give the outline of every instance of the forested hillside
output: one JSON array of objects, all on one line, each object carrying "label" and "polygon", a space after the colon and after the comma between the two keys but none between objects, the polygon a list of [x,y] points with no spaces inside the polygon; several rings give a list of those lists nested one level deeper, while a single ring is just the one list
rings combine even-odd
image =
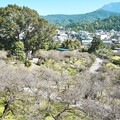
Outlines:
[{"label": "forested hillside", "polygon": [[95,21],[96,22],[82,22],[72,23],[66,26],[66,28],[71,28],[76,31],[81,30],[83,30],[93,32],[96,30],[101,29],[108,31],[113,29],[117,31],[119,31],[120,29],[120,16],[111,16],[111,17],[101,20],[100,19]]},{"label": "forested hillside", "polygon": [[118,13],[111,12],[103,10],[98,10],[88,13],[84,14],[72,15],[55,15],[41,16],[44,18],[49,21],[50,24],[54,24],[59,26],[63,26],[67,25],[71,23],[79,22],[83,22],[87,21],[92,22],[96,20],[101,19],[107,18],[111,16],[120,16],[120,14]]}]

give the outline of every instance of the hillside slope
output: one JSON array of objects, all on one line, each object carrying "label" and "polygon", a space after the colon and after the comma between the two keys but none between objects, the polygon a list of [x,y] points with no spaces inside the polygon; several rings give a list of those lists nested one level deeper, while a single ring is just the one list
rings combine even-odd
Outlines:
[{"label": "hillside slope", "polygon": [[79,30],[83,30],[87,31],[94,32],[95,30],[102,29],[106,31],[109,31],[113,29],[117,31],[119,31],[120,29],[120,16],[109,16],[111,17],[101,20],[97,20],[93,22],[86,22],[82,23],[78,22],[76,23],[72,23],[68,25],[67,25],[64,27],[68,29],[69,28],[70,28],[77,31]]},{"label": "hillside slope", "polygon": [[120,13],[116,13],[103,10],[98,10],[88,13],[84,14],[72,15],[61,15],[63,14],[59,15],[61,14],[57,15],[53,15],[43,16],[42,17],[49,21],[50,24],[56,24],[54,25],[64,26],[71,23],[78,22],[82,22],[89,21],[91,22],[92,20],[92,22],[98,19],[102,19],[107,18],[111,16],[120,16]]}]

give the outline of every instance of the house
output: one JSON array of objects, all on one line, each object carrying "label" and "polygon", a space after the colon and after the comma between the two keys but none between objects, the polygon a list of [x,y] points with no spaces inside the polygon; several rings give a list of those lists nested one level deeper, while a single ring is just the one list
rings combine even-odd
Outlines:
[{"label": "house", "polygon": [[103,42],[106,48],[107,47],[111,47],[112,43],[112,41],[110,40],[103,40]]},{"label": "house", "polygon": [[82,40],[82,44],[86,46],[91,44],[92,40],[87,39],[89,40]]},{"label": "house", "polygon": [[120,54],[120,48],[114,48],[114,52],[118,53],[119,52]]}]

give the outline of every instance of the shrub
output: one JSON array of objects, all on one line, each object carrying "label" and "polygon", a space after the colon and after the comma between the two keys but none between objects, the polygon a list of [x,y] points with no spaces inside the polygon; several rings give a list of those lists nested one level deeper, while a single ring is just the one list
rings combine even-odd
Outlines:
[{"label": "shrub", "polygon": [[53,65],[53,69],[59,71],[62,69],[59,63],[55,62]]},{"label": "shrub", "polygon": [[45,50],[47,51],[49,48],[48,44],[45,44],[44,47]]},{"label": "shrub", "polygon": [[111,60],[113,64],[120,65],[120,57],[119,56],[114,56],[114,58],[113,56]]},{"label": "shrub", "polygon": [[45,61],[43,60],[39,60],[36,64],[39,66],[45,64]]},{"label": "shrub", "polygon": [[76,74],[76,70],[75,69],[71,67],[67,67],[66,70],[68,71],[69,75],[73,76],[74,75]]},{"label": "shrub", "polygon": [[84,48],[82,48],[82,52],[88,52],[88,48],[86,47]]},{"label": "shrub", "polygon": [[106,66],[106,67],[110,68],[108,69],[118,68],[116,65],[111,63],[107,63]]},{"label": "shrub", "polygon": [[30,67],[32,64],[29,60],[25,60],[24,64],[25,64],[26,67]]},{"label": "shrub", "polygon": [[110,59],[114,54],[114,52],[110,49],[103,48],[105,49],[100,49],[96,51],[96,54],[100,57],[106,59]]}]

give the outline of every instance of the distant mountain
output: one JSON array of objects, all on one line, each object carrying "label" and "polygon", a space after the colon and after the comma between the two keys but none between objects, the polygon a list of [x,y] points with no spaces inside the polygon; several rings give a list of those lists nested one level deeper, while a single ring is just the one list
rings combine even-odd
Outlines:
[{"label": "distant mountain", "polygon": [[104,10],[112,12],[115,12],[120,13],[120,2],[114,2],[116,3],[111,3],[103,6],[101,9]]},{"label": "distant mountain", "polygon": [[100,9],[89,13],[84,14],[72,15],[61,15],[63,14],[59,15],[61,14],[57,15],[53,15],[43,16],[42,17],[48,20],[50,24],[54,24],[56,25],[63,26],[67,25],[71,23],[80,22],[91,21],[89,22],[93,21],[92,22],[98,19],[102,19],[107,18],[111,16],[120,16],[120,13],[111,12],[104,10]]}]

